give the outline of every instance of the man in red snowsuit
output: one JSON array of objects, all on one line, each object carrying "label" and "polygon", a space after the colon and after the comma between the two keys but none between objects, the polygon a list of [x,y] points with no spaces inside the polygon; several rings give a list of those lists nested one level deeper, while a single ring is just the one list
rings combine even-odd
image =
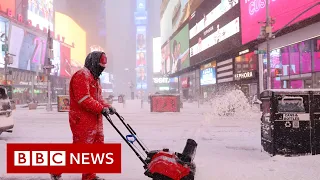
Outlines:
[{"label": "man in red snowsuit", "polygon": [[[101,95],[101,87],[99,81],[99,77],[105,68],[107,63],[107,58],[104,52],[95,51],[89,54],[86,58],[84,68],[76,72],[72,77],[70,83],[69,91],[70,97],[70,103],[69,120],[70,126],[73,136],[73,144],[99,144],[104,143],[103,123],[102,118],[102,113],[105,112],[109,114],[113,114],[117,111],[113,107],[105,102],[104,101]],[[82,180],[104,180],[98,177],[93,173],[88,174],[82,174]],[[62,180],[61,174],[50,175],[52,180]]]}]

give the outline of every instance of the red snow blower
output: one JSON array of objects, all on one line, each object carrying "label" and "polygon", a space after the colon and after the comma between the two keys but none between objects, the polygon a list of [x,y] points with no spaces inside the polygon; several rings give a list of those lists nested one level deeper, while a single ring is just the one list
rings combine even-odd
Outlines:
[{"label": "red snow blower", "polygon": [[[113,127],[134,152],[144,165],[145,172],[144,174],[154,180],[194,180],[196,169],[196,167],[193,161],[196,152],[197,144],[194,140],[188,139],[186,144],[182,153],[174,152],[170,152],[169,149],[157,150],[149,151],[146,147],[138,137],[136,133],[131,127],[131,126],[124,121],[124,118],[117,113],[115,113],[122,123],[130,133],[130,134],[125,137],[120,131],[113,123],[109,115],[107,114],[103,114]],[[141,151],[135,146],[134,142],[138,143],[146,155],[147,156],[143,156]]]}]

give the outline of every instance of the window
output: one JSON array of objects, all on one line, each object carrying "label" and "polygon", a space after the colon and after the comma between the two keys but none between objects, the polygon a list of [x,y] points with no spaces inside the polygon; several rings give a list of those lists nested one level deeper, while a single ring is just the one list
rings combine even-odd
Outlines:
[{"label": "window", "polygon": [[236,57],[235,60],[235,65],[236,73],[240,73],[244,72],[255,71],[257,70],[257,62],[258,56],[253,53],[255,52],[251,52],[241,56]]},{"label": "window", "polygon": [[309,40],[299,43],[300,54],[301,60],[301,73],[310,73],[311,71],[311,40]]},{"label": "window", "polygon": [[304,88],[304,81],[302,80],[291,80],[290,85],[291,85],[291,89],[300,89]]},{"label": "window", "polygon": [[299,44],[289,45],[290,51],[290,75],[293,75],[300,74],[300,57],[299,48]]},{"label": "window", "polygon": [[285,47],[280,49],[281,53],[281,57],[282,71],[282,75],[285,76],[289,76],[290,68],[289,53],[289,47]]},{"label": "window", "polygon": [[319,72],[320,70],[320,37],[319,37],[313,40],[315,41],[313,41],[314,47],[314,56],[313,54],[314,62],[314,70],[315,72]]},{"label": "window", "polygon": [[271,88],[276,89],[281,89],[281,82],[280,77],[276,77],[278,78],[273,78],[273,82],[271,83],[273,83],[273,87]]}]

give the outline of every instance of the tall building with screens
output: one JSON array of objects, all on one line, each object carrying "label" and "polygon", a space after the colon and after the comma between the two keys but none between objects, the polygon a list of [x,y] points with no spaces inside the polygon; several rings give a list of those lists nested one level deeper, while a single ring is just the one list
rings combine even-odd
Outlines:
[{"label": "tall building with screens", "polygon": [[146,41],[147,29],[147,20],[146,1],[144,0],[136,0],[136,10],[134,14],[135,19],[136,31],[136,89],[139,97],[145,97],[148,86],[147,85],[147,59],[146,61],[147,53]]}]

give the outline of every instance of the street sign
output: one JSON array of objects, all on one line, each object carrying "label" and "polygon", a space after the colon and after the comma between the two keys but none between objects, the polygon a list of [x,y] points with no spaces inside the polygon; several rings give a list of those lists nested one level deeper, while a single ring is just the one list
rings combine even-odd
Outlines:
[{"label": "street sign", "polygon": [[52,69],[56,66],[52,65],[47,65],[49,66],[45,66],[42,68],[47,69]]},{"label": "street sign", "polygon": [[256,50],[255,49],[254,54],[266,54],[266,50]]},{"label": "street sign", "polygon": [[2,47],[2,51],[7,52],[8,50],[8,44],[3,44]]}]

